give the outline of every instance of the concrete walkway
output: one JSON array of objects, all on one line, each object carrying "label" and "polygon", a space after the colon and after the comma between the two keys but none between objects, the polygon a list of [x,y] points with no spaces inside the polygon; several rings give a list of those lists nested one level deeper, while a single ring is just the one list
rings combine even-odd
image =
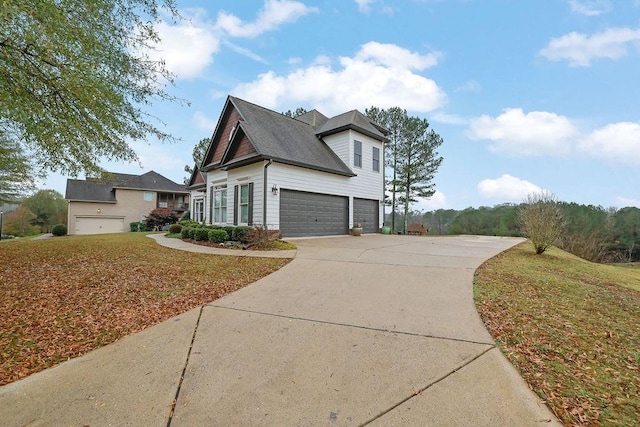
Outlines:
[{"label": "concrete walkway", "polygon": [[[230,295],[61,365],[0,388],[0,418],[5,425],[62,425],[281,426],[444,426],[559,425],[496,347],[475,310],[472,293],[473,272],[483,261],[522,240],[505,238],[463,236],[442,238],[380,235],[296,240],[295,259],[282,269]],[[161,244],[178,244],[168,239],[158,239]]]}]

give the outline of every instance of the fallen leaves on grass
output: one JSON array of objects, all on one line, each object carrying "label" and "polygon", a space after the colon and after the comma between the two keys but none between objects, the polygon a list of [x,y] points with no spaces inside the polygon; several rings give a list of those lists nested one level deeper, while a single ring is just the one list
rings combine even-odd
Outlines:
[{"label": "fallen leaves on grass", "polygon": [[[477,308],[488,329],[507,356],[531,387],[566,425],[634,425],[640,417],[640,377],[637,370],[640,365],[640,292],[633,290],[640,281],[640,271],[593,264],[554,249],[543,255],[535,255],[526,242],[484,263],[477,272],[474,283]],[[632,289],[621,288],[617,283],[621,283]]]},{"label": "fallen leaves on grass", "polygon": [[0,385],[14,381],[114,341],[232,292],[269,274],[285,265],[290,260],[196,254],[164,248],[140,233],[69,237],[62,239],[32,240],[0,245],[0,379]]}]

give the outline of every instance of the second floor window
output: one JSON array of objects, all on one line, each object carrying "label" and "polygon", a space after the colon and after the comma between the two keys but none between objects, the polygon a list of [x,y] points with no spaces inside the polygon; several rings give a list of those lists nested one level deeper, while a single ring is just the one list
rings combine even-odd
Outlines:
[{"label": "second floor window", "polygon": [[376,147],[373,147],[373,160],[372,167],[373,171],[379,172],[380,168],[380,149]]},{"label": "second floor window", "polygon": [[354,141],[354,166],[358,167],[362,167],[362,143],[359,141]]}]

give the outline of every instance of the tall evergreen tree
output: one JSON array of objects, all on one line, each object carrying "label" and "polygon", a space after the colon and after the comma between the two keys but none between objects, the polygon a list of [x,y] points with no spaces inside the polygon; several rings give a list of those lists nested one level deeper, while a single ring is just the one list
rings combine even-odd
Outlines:
[{"label": "tall evergreen tree", "polygon": [[[386,183],[386,189],[392,194],[389,203],[392,209],[391,216],[391,224],[392,230],[396,231],[396,218],[399,205],[403,205],[403,217],[408,218],[410,204],[416,201],[416,197],[430,198],[436,190],[433,180],[438,169],[444,158],[438,156],[436,149],[443,143],[442,138],[432,130],[428,132],[429,124],[427,120],[408,116],[407,111],[398,107],[393,107],[385,110],[375,107],[365,110],[366,115],[378,124],[386,128],[390,132],[387,136],[389,141],[385,144],[385,166],[391,170],[391,176]],[[406,234],[407,221],[403,221],[403,230]]]},{"label": "tall evergreen tree", "polygon": [[[416,117],[409,117],[404,120],[403,138],[397,149],[396,178],[394,184],[399,194],[398,201],[403,204],[405,219],[408,215],[410,204],[417,201],[416,197],[429,198],[435,193],[435,185],[434,181],[435,175],[443,160],[436,150],[443,142],[442,138],[432,130],[428,132],[429,124],[427,120]],[[407,232],[407,221],[405,221],[403,232]]]},{"label": "tall evergreen tree", "polygon": [[[210,138],[203,138],[195,145],[192,152],[192,156],[194,163],[197,167],[200,167],[210,143]],[[184,179],[185,184],[188,184],[190,177],[193,173],[194,169],[191,165],[185,165],[184,170],[186,172],[190,175]]]}]

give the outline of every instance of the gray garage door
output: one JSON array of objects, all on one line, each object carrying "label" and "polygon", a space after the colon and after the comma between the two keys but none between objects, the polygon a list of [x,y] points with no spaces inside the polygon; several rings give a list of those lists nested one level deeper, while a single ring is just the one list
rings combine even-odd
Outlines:
[{"label": "gray garage door", "polygon": [[353,215],[354,223],[358,222],[362,225],[364,233],[374,233],[378,232],[379,226],[379,202],[375,200],[362,199],[354,198],[354,204]]},{"label": "gray garage door", "polygon": [[348,197],[288,190],[281,190],[280,197],[280,230],[283,237],[317,236],[326,235],[340,235],[347,234],[348,226]]}]

